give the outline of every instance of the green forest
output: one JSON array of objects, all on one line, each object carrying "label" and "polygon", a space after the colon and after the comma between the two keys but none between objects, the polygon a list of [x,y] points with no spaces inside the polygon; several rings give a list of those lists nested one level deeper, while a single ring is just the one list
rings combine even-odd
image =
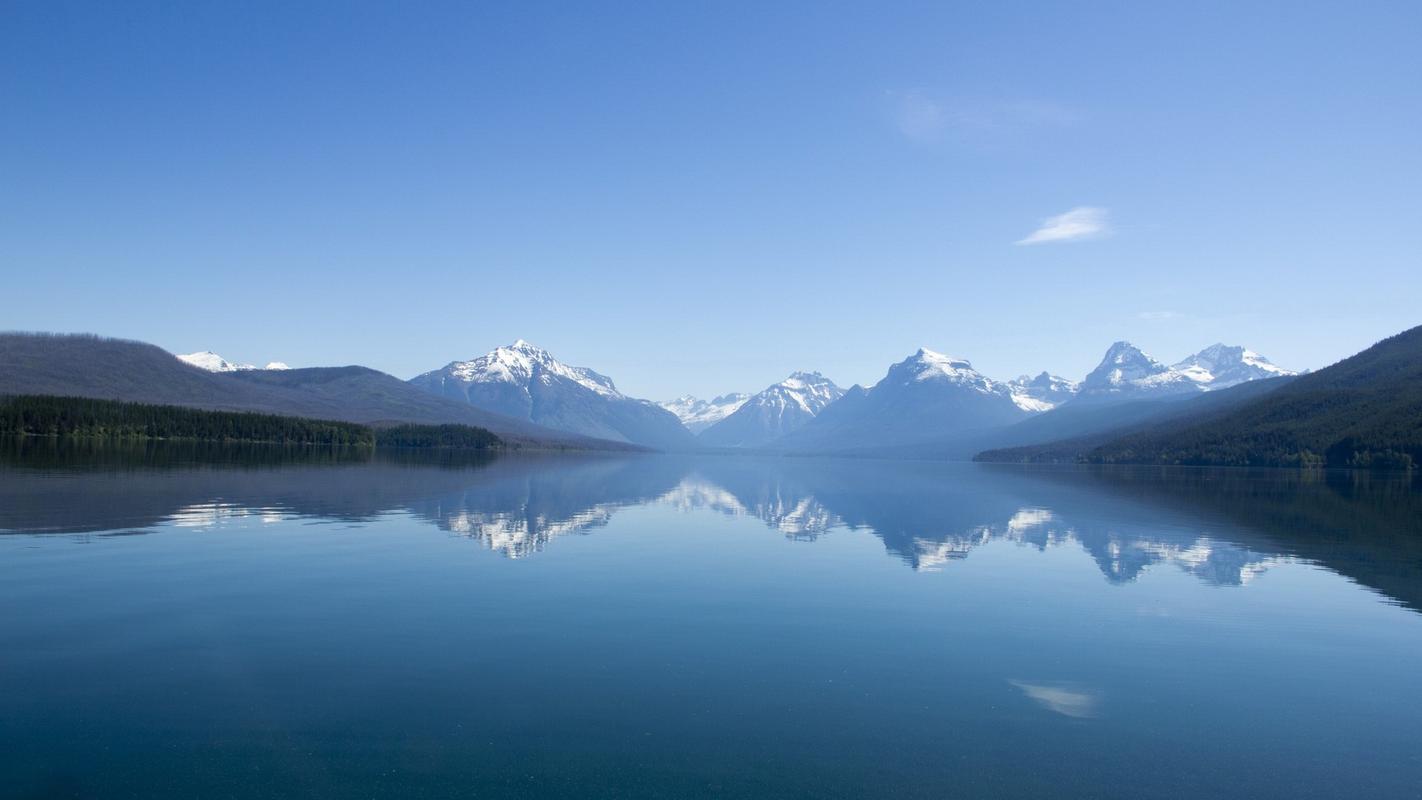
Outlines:
[{"label": "green forest", "polygon": [[486,429],[458,424],[427,425],[405,424],[375,430],[376,444],[385,447],[441,448],[468,449],[486,449],[499,446],[502,442],[496,435]]},{"label": "green forest", "polygon": [[122,439],[148,439],[324,445],[480,449],[499,447],[502,441],[486,429],[460,425],[402,425],[381,429],[356,423],[246,412],[214,411],[167,405],[157,405],[75,397],[27,395],[0,397],[0,435]]}]

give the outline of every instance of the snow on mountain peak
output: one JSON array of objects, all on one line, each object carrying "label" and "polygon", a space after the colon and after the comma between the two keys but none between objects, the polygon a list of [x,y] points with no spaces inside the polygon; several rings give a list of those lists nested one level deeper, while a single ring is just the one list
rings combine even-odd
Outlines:
[{"label": "snow on mountain peak", "polygon": [[782,381],[769,387],[750,399],[750,402],[763,406],[776,406],[783,407],[793,404],[811,416],[816,415],[826,406],[843,395],[843,390],[818,372],[809,372],[797,371]]},{"label": "snow on mountain peak", "polygon": [[796,430],[813,420],[818,414],[845,394],[843,390],[819,372],[796,371],[786,378],[741,402],[732,414],[701,432],[700,437],[703,442],[715,446],[742,447],[763,444]]},{"label": "snow on mountain peak", "polygon": [[919,348],[910,358],[901,363],[919,380],[925,380],[943,377],[960,378],[978,375],[968,360],[939,353],[925,348]]},{"label": "snow on mountain peak", "polygon": [[1081,388],[1086,391],[1113,391],[1125,386],[1151,381],[1172,373],[1171,369],[1127,341],[1119,341],[1112,344],[1098,366],[1082,380]]},{"label": "snow on mountain peak", "polygon": [[1128,342],[1121,341],[1111,345],[1100,365],[1081,382],[1082,394],[1087,396],[1124,393],[1157,395],[1186,393],[1226,388],[1252,380],[1296,374],[1291,371],[1276,366],[1260,355],[1243,347],[1214,344],[1172,366],[1167,366],[1149,356]]},{"label": "snow on mountain peak", "polygon": [[271,362],[261,368],[251,364],[231,362],[211,351],[200,351],[195,353],[181,354],[175,356],[180,360],[192,366],[211,372],[233,372],[263,369],[272,370],[283,370],[291,368],[282,362]]},{"label": "snow on mountain peak", "polygon": [[1297,373],[1277,366],[1261,355],[1241,346],[1229,346],[1218,343],[1206,348],[1174,365],[1173,369],[1183,374],[1189,379],[1212,389],[1224,388],[1255,379],[1293,375]]},{"label": "snow on mountain peak", "polygon": [[656,403],[661,407],[672,413],[693,433],[698,433],[735,412],[749,399],[750,395],[743,393],[728,393],[706,401],[688,394],[673,400]]},{"label": "snow on mountain peak", "polygon": [[1016,379],[1008,382],[1014,403],[1024,410],[1035,412],[1049,411],[1074,397],[1081,387],[1077,383],[1044,371],[1035,377],[1023,375]]},{"label": "snow on mountain peak", "polygon": [[555,358],[547,351],[522,339],[517,339],[512,345],[499,347],[475,359],[450,364],[447,368],[457,379],[469,383],[508,383],[524,386],[536,378],[548,380],[550,375],[569,380],[602,395],[610,397],[623,397],[609,378],[586,368],[568,366]]}]

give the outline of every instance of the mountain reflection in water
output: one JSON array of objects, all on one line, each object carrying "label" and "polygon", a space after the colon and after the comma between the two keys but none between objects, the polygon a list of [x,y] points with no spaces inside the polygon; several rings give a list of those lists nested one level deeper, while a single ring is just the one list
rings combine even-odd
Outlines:
[{"label": "mountain reflection in water", "polygon": [[879,538],[888,552],[915,570],[941,570],[994,539],[1040,550],[1076,546],[1089,554],[1109,582],[1129,582],[1156,565],[1170,565],[1215,586],[1242,586],[1277,564],[1301,560],[1327,567],[1416,610],[1422,606],[1422,497],[1412,478],[1280,471],[1101,468],[1038,468],[933,462],[779,458],[531,455],[497,457],[401,452],[393,454],[167,445],[65,447],[43,443],[0,449],[0,531],[11,533],[138,533],[165,525],[204,529],[234,518],[274,521],[295,517],[354,524],[401,512],[513,559],[534,556],[564,536],[596,532],[624,509],[646,506],[755,519],[788,538],[810,541],[826,535],[870,534]]}]

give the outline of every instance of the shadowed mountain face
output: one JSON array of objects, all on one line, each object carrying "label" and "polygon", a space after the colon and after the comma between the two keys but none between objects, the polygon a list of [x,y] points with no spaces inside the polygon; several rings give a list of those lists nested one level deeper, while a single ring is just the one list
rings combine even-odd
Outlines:
[{"label": "shadowed mountain face", "polygon": [[427,424],[454,423],[487,428],[509,441],[520,444],[603,448],[622,446],[547,429],[526,421],[474,408],[464,403],[431,396],[390,375],[360,366],[274,370],[209,371],[189,364],[153,345],[87,336],[0,334],[0,394],[42,394],[86,397],[233,411],[250,411],[364,423],[407,422]]},{"label": "shadowed mountain face", "polygon": [[630,507],[664,508],[757,520],[779,535],[804,540],[861,533],[878,537],[889,554],[915,570],[943,570],[991,542],[1004,541],[1035,549],[1078,548],[1089,554],[1108,582],[1131,582],[1147,570],[1171,565],[1213,585],[1242,586],[1280,562],[1313,561],[1421,610],[1422,601],[1422,490],[1406,480],[1264,471],[1167,471],[1136,468],[1049,468],[822,459],[560,456],[487,457],[403,452],[381,456],[257,447],[233,448],[165,445],[61,447],[50,441],[5,447],[0,464],[0,530],[34,532],[142,532],[160,525],[203,526],[228,517],[312,518],[356,523],[399,512],[510,557],[533,556],[567,535],[593,533]]}]

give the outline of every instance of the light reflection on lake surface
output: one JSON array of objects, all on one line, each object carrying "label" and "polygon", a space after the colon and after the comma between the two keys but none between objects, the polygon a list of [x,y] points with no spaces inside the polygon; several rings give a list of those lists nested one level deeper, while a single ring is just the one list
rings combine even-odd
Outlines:
[{"label": "light reflection on lake surface", "polygon": [[388,455],[178,446],[61,448],[33,442],[0,457],[0,743],[12,796],[945,797],[1415,796],[1422,781],[1422,671],[1422,496],[1411,478],[1265,471],[1049,469],[920,462],[702,457]]}]

